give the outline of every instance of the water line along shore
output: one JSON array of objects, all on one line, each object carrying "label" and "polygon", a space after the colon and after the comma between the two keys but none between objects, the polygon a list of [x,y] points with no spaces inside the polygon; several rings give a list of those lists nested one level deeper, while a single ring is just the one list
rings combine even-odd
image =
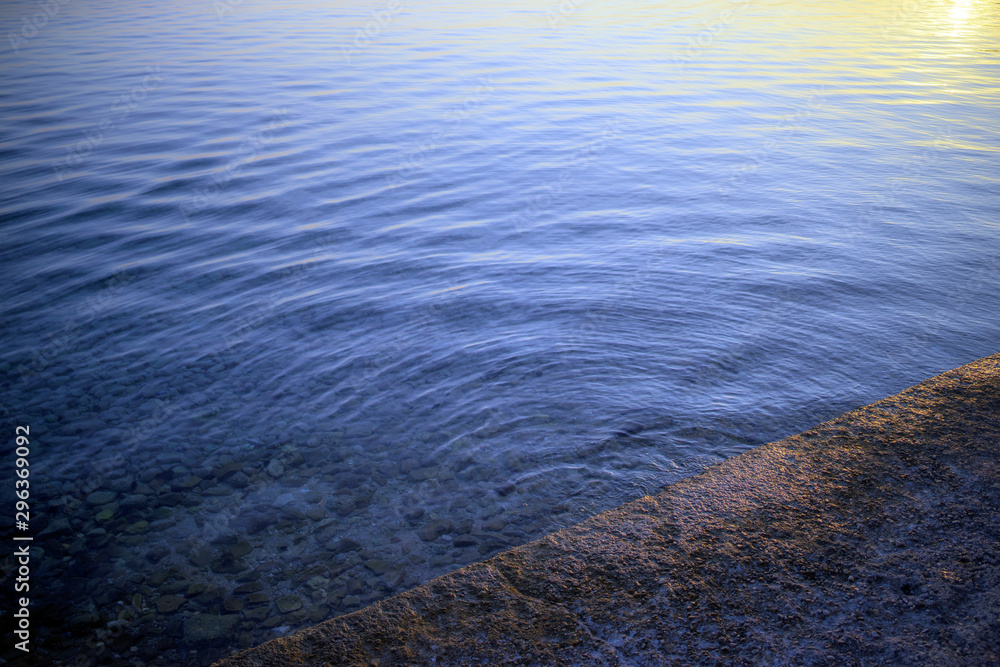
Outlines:
[{"label": "water line along shore", "polygon": [[780,441],[764,445],[663,490],[362,609],[218,661],[218,667],[281,665],[612,665],[805,664],[1000,665],[1000,390],[1000,353],[936,376],[897,394]]}]

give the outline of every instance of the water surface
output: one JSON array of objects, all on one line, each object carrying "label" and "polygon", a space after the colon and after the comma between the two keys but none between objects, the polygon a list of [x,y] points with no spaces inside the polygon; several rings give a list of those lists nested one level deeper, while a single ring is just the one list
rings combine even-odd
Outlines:
[{"label": "water surface", "polygon": [[659,488],[756,445],[777,439],[997,350],[1000,303],[998,8],[985,0],[946,2],[479,2],[122,2],[75,0],[17,39],[38,4],[5,3],[0,22],[10,33],[0,60],[3,373],[5,423],[32,427],[32,504],[38,652],[53,661],[200,663],[364,605]]}]

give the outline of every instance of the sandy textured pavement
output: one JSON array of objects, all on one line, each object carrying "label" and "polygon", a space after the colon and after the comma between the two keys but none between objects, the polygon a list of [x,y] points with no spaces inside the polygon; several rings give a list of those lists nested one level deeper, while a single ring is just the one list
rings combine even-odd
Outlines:
[{"label": "sandy textured pavement", "polygon": [[786,439],[760,447],[664,490],[364,609],[243,652],[217,664],[226,667],[272,665],[906,665],[1000,665],[1000,353],[950,371],[893,396]]}]

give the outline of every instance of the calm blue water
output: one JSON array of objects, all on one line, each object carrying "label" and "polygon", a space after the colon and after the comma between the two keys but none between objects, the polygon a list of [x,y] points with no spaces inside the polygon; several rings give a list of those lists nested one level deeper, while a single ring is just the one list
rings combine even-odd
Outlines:
[{"label": "calm blue water", "polygon": [[0,54],[3,422],[30,425],[36,648],[54,660],[203,662],[371,602],[661,487],[748,448],[785,436],[998,349],[1000,317],[1000,8],[984,0],[921,2],[497,2],[145,1],[51,0],[47,17],[37,3],[8,2],[0,10],[4,53]]}]

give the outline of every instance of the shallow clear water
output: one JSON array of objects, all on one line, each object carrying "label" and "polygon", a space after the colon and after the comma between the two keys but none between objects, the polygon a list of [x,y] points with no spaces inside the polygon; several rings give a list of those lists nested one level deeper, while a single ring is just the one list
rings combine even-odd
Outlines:
[{"label": "shallow clear water", "polygon": [[122,2],[52,0],[59,10],[33,33],[21,22],[42,10],[28,1],[3,4],[0,24],[8,33],[0,59],[3,373],[5,424],[30,424],[37,650],[56,660],[202,662],[345,612],[657,489],[750,447],[791,434],[999,348],[1000,8],[983,0],[944,2],[479,2]]}]

